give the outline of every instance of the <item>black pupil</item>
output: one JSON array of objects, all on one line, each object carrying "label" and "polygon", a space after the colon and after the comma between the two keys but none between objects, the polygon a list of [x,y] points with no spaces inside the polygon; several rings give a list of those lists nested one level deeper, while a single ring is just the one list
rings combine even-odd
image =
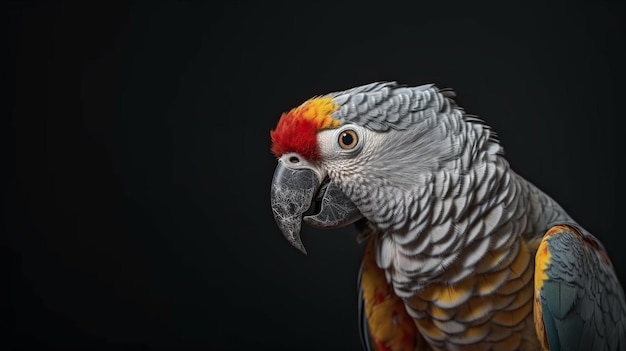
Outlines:
[{"label": "black pupil", "polygon": [[342,143],[345,145],[351,145],[353,142],[353,137],[351,134],[347,133],[343,133],[342,136]]}]

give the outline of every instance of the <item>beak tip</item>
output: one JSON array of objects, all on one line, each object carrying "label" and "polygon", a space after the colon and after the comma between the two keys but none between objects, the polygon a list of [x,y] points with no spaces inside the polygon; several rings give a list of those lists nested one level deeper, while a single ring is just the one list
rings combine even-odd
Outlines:
[{"label": "beak tip", "polygon": [[297,249],[299,251],[305,255],[307,255],[307,252],[299,236],[299,235],[295,236],[287,236],[287,238],[291,245]]},{"label": "beak tip", "polygon": [[302,254],[307,255],[308,255],[306,249],[305,250],[304,246],[299,246],[301,247],[296,247]]}]

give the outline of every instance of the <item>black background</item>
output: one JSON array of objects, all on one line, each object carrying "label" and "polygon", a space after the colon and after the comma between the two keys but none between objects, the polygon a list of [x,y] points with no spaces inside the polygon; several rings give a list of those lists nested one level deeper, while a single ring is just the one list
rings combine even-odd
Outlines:
[{"label": "black background", "polygon": [[624,117],[619,103],[624,95],[624,6],[616,2],[508,2],[490,3],[438,1],[317,2],[283,3],[228,1],[78,2],[4,2],[7,62],[3,69],[3,121],[7,121],[2,147],[6,154],[1,235],[2,349],[134,349],[157,348],[236,350],[267,348],[297,350],[358,350],[356,277],[361,247],[355,244],[354,228],[329,231],[303,230],[308,257],[291,248],[276,229],[269,205],[269,186],[276,161],[271,154],[269,134],[281,113],[312,96],[378,80],[393,80],[412,85],[431,83],[456,89],[459,103],[488,122],[499,134],[513,168],[560,201],[569,213],[604,242],[622,281],[626,281],[626,260],[618,215],[623,141],[617,120]]}]

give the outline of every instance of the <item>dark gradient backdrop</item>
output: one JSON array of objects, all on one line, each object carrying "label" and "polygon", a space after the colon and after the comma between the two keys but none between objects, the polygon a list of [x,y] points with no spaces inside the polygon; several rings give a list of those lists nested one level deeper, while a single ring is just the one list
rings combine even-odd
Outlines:
[{"label": "dark gradient backdrop", "polygon": [[356,274],[362,247],[356,246],[353,228],[330,231],[303,230],[308,257],[289,246],[276,228],[269,205],[269,185],[276,162],[270,152],[269,132],[282,112],[312,96],[378,80],[395,80],[409,84],[433,83],[458,90],[458,100],[469,112],[480,115],[498,131],[513,167],[560,201],[571,214],[605,243],[622,281],[626,281],[623,228],[618,226],[623,155],[623,132],[618,128],[624,91],[624,6],[617,1],[486,4],[432,0],[402,3],[391,1],[336,3],[330,1],[275,5],[237,1],[93,2],[4,2],[2,8],[8,63],[3,70],[3,122],[7,120],[2,173],[10,177],[4,185],[0,285],[3,305],[0,349],[92,349],[101,350],[163,348],[221,350],[247,350],[267,347],[280,350],[357,350],[360,346],[357,330]]}]

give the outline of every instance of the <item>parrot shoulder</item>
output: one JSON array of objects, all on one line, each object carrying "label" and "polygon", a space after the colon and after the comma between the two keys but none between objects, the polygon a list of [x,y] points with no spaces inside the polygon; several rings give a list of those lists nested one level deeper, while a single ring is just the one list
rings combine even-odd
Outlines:
[{"label": "parrot shoulder", "polygon": [[626,307],[623,290],[605,250],[600,242],[592,235],[577,225],[571,224],[559,224],[551,227],[544,235],[535,254],[534,312],[536,332],[545,350],[557,351],[564,350],[626,350]]}]

